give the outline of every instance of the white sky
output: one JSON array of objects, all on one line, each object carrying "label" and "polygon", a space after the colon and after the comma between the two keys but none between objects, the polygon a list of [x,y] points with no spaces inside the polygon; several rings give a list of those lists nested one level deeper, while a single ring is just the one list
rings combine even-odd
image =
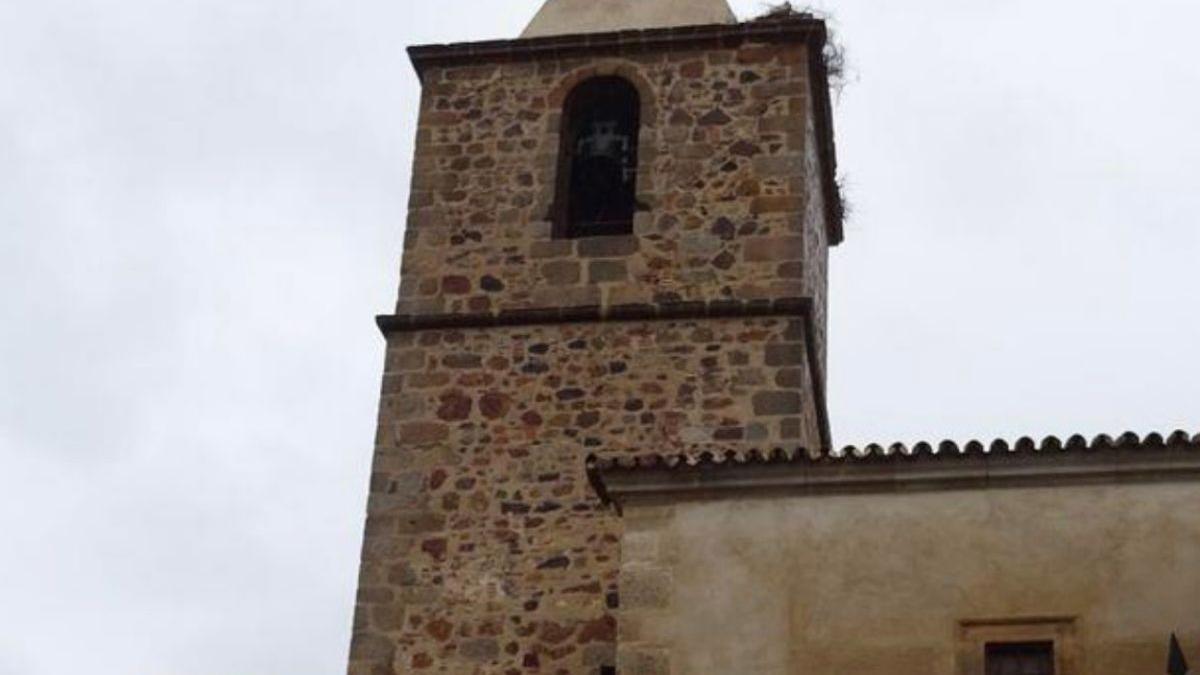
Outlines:
[{"label": "white sky", "polygon": [[[409,44],[515,36],[536,10],[537,0],[414,3],[409,0],[0,0],[0,675],[55,675],[84,669],[94,675],[323,675],[344,670],[382,352],[371,318],[392,306],[409,177],[417,85],[402,49]],[[1200,313],[1198,309],[1200,114],[1200,5],[1193,0],[1008,0],[841,0],[827,4],[849,49],[852,80],[836,109],[840,155],[854,209],[846,242],[833,256],[830,390],[835,436],[839,443],[1200,428]],[[761,8],[751,1],[734,3],[743,17]]]}]

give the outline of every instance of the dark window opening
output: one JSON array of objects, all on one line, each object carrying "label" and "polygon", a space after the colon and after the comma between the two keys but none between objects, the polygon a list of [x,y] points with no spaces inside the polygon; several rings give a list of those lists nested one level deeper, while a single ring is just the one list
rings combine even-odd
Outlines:
[{"label": "dark window opening", "polygon": [[1055,675],[1054,648],[1053,642],[1037,642],[1035,643],[995,643],[986,645],[986,675]]},{"label": "dark window opening", "polygon": [[632,234],[636,205],[637,161],[640,119],[640,95],[629,82],[619,77],[599,77],[584,82],[571,93],[565,105],[555,215],[557,236],[570,238]]},{"label": "dark window opening", "polygon": [[613,666],[601,666],[600,671],[600,675],[616,675],[616,668]]}]

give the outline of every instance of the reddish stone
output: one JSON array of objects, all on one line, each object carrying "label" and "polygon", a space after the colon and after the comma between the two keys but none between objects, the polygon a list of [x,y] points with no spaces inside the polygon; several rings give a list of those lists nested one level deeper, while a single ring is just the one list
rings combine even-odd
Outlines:
[{"label": "reddish stone", "polygon": [[694,118],[685,111],[680,109],[675,109],[671,114],[669,120],[669,124],[676,126],[691,126],[694,122]]},{"label": "reddish stone", "polygon": [[778,266],[776,274],[781,278],[788,279],[798,279],[803,278],[804,272],[804,266],[802,262],[796,261],[783,263]]},{"label": "reddish stone", "polygon": [[431,656],[425,653],[418,653],[413,656],[412,661],[412,667],[415,669],[427,669],[433,665],[433,660]]},{"label": "reddish stone", "polygon": [[705,63],[700,60],[695,60],[684,63],[680,68],[680,73],[683,77],[690,78],[697,78],[703,76],[706,70]]},{"label": "reddish stone", "polygon": [[610,616],[605,616],[600,619],[588,622],[583,625],[579,631],[578,640],[581,644],[587,644],[591,642],[600,642],[611,643],[616,641],[616,622],[614,618]]},{"label": "reddish stone", "polygon": [[425,628],[426,632],[435,639],[440,642],[444,642],[448,640],[453,630],[453,625],[446,621],[441,619],[436,619],[428,624]]},{"label": "reddish stone", "polygon": [[441,469],[436,469],[430,476],[430,490],[438,490],[445,482],[447,478],[447,474],[445,470]]},{"label": "reddish stone", "polygon": [[541,415],[535,411],[528,411],[521,416],[522,422],[528,426],[540,426],[544,421]]},{"label": "reddish stone", "polygon": [[[559,661],[569,656],[577,651],[577,647],[573,645],[569,644],[548,649],[546,653],[549,659],[553,661]],[[567,671],[559,669],[558,675],[566,675]]]},{"label": "reddish stone", "polygon": [[512,402],[509,396],[499,392],[487,392],[480,398],[480,411],[487,419],[498,419],[504,417],[509,412]]},{"label": "reddish stone", "polygon": [[461,421],[469,418],[473,407],[473,400],[461,391],[455,390],[441,394],[440,400],[441,404],[437,412],[438,418],[444,421]]},{"label": "reddish stone", "polygon": [[561,643],[570,638],[574,631],[572,627],[567,626],[563,626],[551,621],[546,621],[541,624],[541,628],[538,636],[541,641],[552,645]]},{"label": "reddish stone", "polygon": [[407,444],[430,444],[444,441],[449,435],[449,428],[443,424],[427,422],[414,422],[401,425],[398,433],[400,441]]},{"label": "reddish stone", "polygon": [[737,53],[737,62],[743,64],[761,64],[775,59],[778,53],[778,49],[773,46],[752,46],[741,48]]},{"label": "reddish stone", "polygon": [[471,289],[471,281],[467,277],[458,275],[451,275],[442,278],[442,291],[449,295],[461,295],[469,293]]},{"label": "reddish stone", "polygon": [[753,199],[751,203],[751,209],[754,214],[763,214],[793,212],[800,212],[804,206],[798,197],[787,195],[773,195],[771,196],[761,196]]},{"label": "reddish stone", "polygon": [[456,380],[456,383],[466,388],[475,389],[481,388],[489,385],[495,381],[495,377],[489,373],[483,372],[469,372],[459,376]]},{"label": "reddish stone", "polygon": [[744,197],[756,197],[762,193],[762,185],[757,179],[746,179],[739,184],[737,190],[738,195]]},{"label": "reddish stone", "polygon": [[803,247],[802,237],[796,236],[781,236],[779,237],[761,237],[752,239],[746,242],[744,252],[745,257],[748,262],[765,262],[798,259],[802,257]]},{"label": "reddish stone", "polygon": [[447,547],[447,542],[445,538],[432,538],[422,542],[421,550],[429,555],[439,562],[445,561]]}]

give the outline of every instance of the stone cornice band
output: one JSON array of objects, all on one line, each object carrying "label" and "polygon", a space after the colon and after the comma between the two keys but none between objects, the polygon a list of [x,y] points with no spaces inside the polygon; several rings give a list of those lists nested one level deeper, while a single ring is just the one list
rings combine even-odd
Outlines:
[{"label": "stone cornice band", "polygon": [[744,318],[785,318],[802,320],[805,324],[807,356],[819,420],[822,443],[825,448],[831,448],[832,438],[826,404],[824,377],[818,366],[819,361],[813,336],[815,328],[811,300],[805,296],[772,300],[692,302],[641,304],[514,309],[493,313],[461,313],[382,315],[376,317],[376,324],[385,337],[391,334],[432,330],[479,329],[579,323],[702,320]]}]

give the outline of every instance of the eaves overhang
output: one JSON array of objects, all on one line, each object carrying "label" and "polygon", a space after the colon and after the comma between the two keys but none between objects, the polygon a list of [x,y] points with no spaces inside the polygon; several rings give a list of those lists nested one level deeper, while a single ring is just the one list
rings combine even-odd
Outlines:
[{"label": "eaves overhang", "polygon": [[1178,431],[1166,436],[1155,432],[1143,438],[1131,432],[1115,438],[1103,434],[1090,440],[1078,434],[1064,441],[1052,436],[1039,442],[1027,437],[1012,444],[1002,439],[989,444],[978,442],[880,446],[846,449],[838,453],[810,453],[802,449],[783,449],[605,457],[592,457],[587,460],[588,479],[602,499],[619,507],[634,501],[672,501],[761,495],[816,496],[844,494],[899,493],[942,490],[989,489],[1200,480],[1200,436]]}]

